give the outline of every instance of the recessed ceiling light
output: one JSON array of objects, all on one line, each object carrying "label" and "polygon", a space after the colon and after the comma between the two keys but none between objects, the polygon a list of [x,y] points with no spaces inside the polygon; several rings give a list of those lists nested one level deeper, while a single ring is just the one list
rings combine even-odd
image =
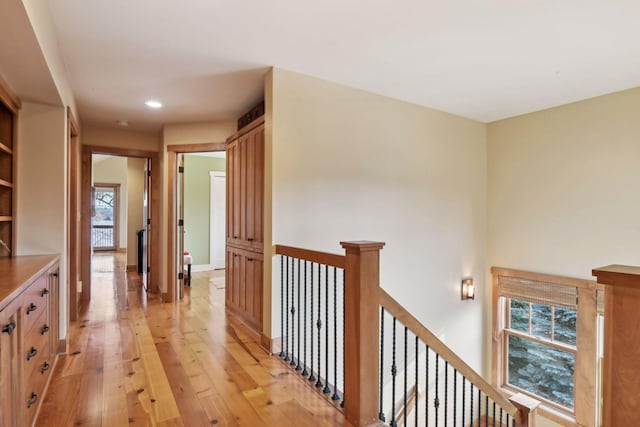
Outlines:
[{"label": "recessed ceiling light", "polygon": [[129,126],[129,122],[126,120],[118,120],[117,123],[119,126],[125,127]]},{"label": "recessed ceiling light", "polygon": [[149,100],[145,102],[145,105],[151,108],[156,109],[162,108],[163,104],[161,102],[154,100]]}]

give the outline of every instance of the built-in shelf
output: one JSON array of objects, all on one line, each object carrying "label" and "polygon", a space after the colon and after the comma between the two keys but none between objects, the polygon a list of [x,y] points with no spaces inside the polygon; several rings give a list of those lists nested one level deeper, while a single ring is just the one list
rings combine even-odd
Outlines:
[{"label": "built-in shelf", "polygon": [[10,182],[0,179],[0,186],[3,186],[9,188],[13,188],[13,184]]},{"label": "built-in shelf", "polygon": [[2,152],[10,155],[13,154],[13,150],[6,145],[4,143],[0,142],[0,152]]},{"label": "built-in shelf", "polygon": [[9,222],[13,220],[13,217],[11,216],[0,216],[0,222]]}]

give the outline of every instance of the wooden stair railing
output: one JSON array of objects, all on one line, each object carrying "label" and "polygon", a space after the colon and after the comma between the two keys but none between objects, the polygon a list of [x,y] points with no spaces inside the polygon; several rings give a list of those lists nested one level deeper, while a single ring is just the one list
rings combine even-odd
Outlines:
[{"label": "wooden stair railing", "polygon": [[[275,253],[280,256],[280,312],[281,336],[279,356],[314,387],[343,411],[348,421],[356,427],[378,425],[388,421],[390,426],[396,426],[398,413],[394,405],[390,412],[392,420],[385,420],[382,393],[387,359],[381,367],[381,341],[385,336],[381,326],[385,314],[393,316],[394,328],[398,322],[405,327],[405,350],[409,330],[415,339],[416,350],[415,363],[418,364],[418,340],[426,346],[427,367],[429,363],[428,354],[435,353],[435,363],[445,367],[445,384],[452,384],[454,397],[461,394],[461,405],[465,405],[467,393],[478,408],[460,417],[455,416],[461,412],[454,399],[452,410],[447,407],[448,392],[434,398],[432,407],[436,414],[441,408],[444,416],[453,414],[453,426],[479,426],[480,421],[496,420],[496,425],[512,427],[530,427],[535,404],[530,404],[524,396],[516,395],[509,401],[472,369],[387,293],[380,288],[379,259],[384,243],[365,241],[341,242],[345,256],[280,245],[275,245]],[[400,419],[405,423],[410,412],[414,410],[414,419],[418,420],[418,406],[427,407],[431,404],[427,373],[427,387],[416,383],[413,398],[406,391]],[[457,389],[458,380],[446,378],[450,371],[468,381],[469,388]],[[404,350],[404,378],[405,390],[411,390],[406,384],[408,351]],[[425,414],[420,425],[424,425],[430,415]],[[401,372],[394,363],[394,377]],[[501,418],[508,419],[509,424],[502,423]],[[441,407],[440,396],[446,405]],[[444,425],[451,425],[451,421],[445,421]],[[416,367],[415,378],[420,373]],[[436,379],[439,371],[436,367]],[[439,386],[436,380],[436,392]]]}]

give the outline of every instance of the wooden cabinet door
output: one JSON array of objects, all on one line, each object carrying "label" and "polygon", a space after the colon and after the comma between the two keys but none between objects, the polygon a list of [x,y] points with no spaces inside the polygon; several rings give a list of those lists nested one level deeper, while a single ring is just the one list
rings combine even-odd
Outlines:
[{"label": "wooden cabinet door", "polygon": [[264,192],[264,126],[260,126],[250,132],[247,149],[247,239],[251,248],[262,251],[264,238],[263,234]]},{"label": "wooden cabinet door", "polygon": [[237,244],[240,238],[240,177],[238,139],[227,144],[226,157],[226,168],[227,198],[226,202],[227,216],[227,242]]},{"label": "wooden cabinet door", "polygon": [[239,200],[238,206],[239,210],[239,243],[245,246],[249,246],[248,237],[247,217],[248,197],[248,180],[250,160],[249,159],[248,153],[250,146],[250,134],[245,134],[238,139],[238,181],[238,193],[237,193]]},{"label": "wooden cabinet door", "polygon": [[262,331],[262,281],[263,261],[259,257],[249,256],[246,263],[246,291],[245,311],[246,317],[250,324],[254,326],[258,331]]},{"label": "wooden cabinet door", "polygon": [[19,296],[0,313],[0,353],[0,424],[4,427],[15,427],[21,418],[21,401],[22,394],[21,379],[19,373],[20,350],[19,345],[20,341],[19,336],[21,332],[20,309],[22,301]]},{"label": "wooden cabinet door", "polygon": [[50,348],[51,359],[53,360],[58,352],[59,330],[59,267],[57,263],[48,271],[49,289],[50,294],[49,301],[50,331],[51,331]]}]

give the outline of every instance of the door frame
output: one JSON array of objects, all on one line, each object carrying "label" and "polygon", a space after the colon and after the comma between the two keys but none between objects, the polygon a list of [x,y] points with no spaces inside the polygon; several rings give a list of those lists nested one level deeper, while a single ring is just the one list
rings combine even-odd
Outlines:
[{"label": "door frame", "polygon": [[177,247],[177,184],[178,182],[177,177],[178,171],[177,166],[178,154],[183,154],[203,152],[226,151],[227,142],[218,142],[214,143],[183,144],[167,145],[168,201],[168,225],[167,234],[168,238],[167,253],[167,292],[163,294],[163,300],[169,302],[176,301],[178,293],[177,282],[177,273],[176,269],[177,261],[176,257]]},{"label": "door frame", "polygon": [[145,158],[149,160],[151,175],[151,196],[149,202],[150,207],[149,216],[152,224],[148,227],[152,230],[150,234],[151,242],[146,243],[151,247],[147,251],[150,257],[149,262],[151,266],[149,276],[149,291],[155,293],[160,292],[160,248],[158,243],[160,239],[160,207],[159,203],[160,187],[160,178],[156,175],[160,173],[158,152],[124,148],[82,145],[82,163],[81,186],[82,203],[81,224],[81,250],[82,258],[81,262],[82,274],[82,298],[84,302],[91,298],[91,227],[92,203],[91,187],[92,165],[92,154],[98,154],[139,158]]},{"label": "door frame", "polygon": [[67,107],[67,172],[68,176],[67,189],[68,193],[67,240],[67,272],[67,295],[68,321],[74,321],[78,319],[79,305],[77,298],[77,291],[79,263],[78,250],[80,246],[78,228],[79,214],[78,216],[79,206],[79,179],[78,170],[80,154],[79,127],[70,107]]},{"label": "door frame", "polygon": [[[209,171],[210,179],[210,240],[209,238],[210,246],[210,251],[209,264],[212,266],[210,267],[215,269],[215,261],[213,248],[215,244],[215,239],[213,223],[214,223],[214,214],[213,216],[214,208],[214,179],[222,177],[225,181],[225,198],[224,196],[225,204],[225,225],[226,223],[226,172],[218,171]],[[226,240],[226,234],[223,230],[223,240],[227,241]],[[223,253],[223,259],[227,256]]]}]

